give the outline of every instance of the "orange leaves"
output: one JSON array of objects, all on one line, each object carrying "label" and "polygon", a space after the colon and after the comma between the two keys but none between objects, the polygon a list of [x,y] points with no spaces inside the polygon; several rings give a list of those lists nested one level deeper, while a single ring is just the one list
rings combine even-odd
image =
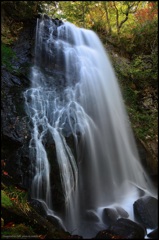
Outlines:
[{"label": "orange leaves", "polygon": [[17,198],[11,198],[12,201],[17,201],[19,199]]},{"label": "orange leaves", "polygon": [[8,175],[8,172],[4,171],[3,170],[3,175]]},{"label": "orange leaves", "polygon": [[135,14],[135,16],[140,23],[144,23],[146,21],[152,21],[154,19],[158,12],[156,5],[155,5],[151,2],[152,3],[148,3],[144,8],[140,9],[139,8]]},{"label": "orange leaves", "polygon": [[2,173],[4,175],[10,177],[8,178],[13,178],[8,174],[9,173],[3,170]]}]

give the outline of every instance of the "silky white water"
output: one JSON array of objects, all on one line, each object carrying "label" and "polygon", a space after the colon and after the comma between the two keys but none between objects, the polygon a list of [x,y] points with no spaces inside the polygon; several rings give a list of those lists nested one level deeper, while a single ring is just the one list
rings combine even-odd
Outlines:
[{"label": "silky white water", "polygon": [[[138,188],[143,189],[150,194],[153,194],[153,188],[151,183],[140,162],[129,120],[127,115],[118,83],[110,61],[104,48],[97,35],[92,31],[84,29],[78,28],[72,24],[67,22],[56,28],[55,23],[50,19],[38,19],[36,31],[35,56],[35,60],[34,65],[31,70],[31,75],[32,85],[24,94],[27,113],[30,118],[31,124],[30,156],[33,160],[33,177],[31,189],[31,197],[42,202],[47,213],[55,217],[63,228],[71,233],[81,235],[84,237],[94,237],[97,232],[101,229],[105,229],[102,219],[102,209],[113,204],[119,205],[126,209],[129,213],[130,218],[133,219],[132,206],[133,202],[139,197]],[[52,196],[51,189],[51,171],[50,162],[57,161],[60,171],[61,183],[65,200],[65,210],[63,214],[59,214],[54,209],[54,200],[57,196]],[[49,134],[49,141],[54,142],[56,154],[56,159],[49,159],[46,147]],[[67,142],[68,136],[73,136],[75,144],[75,154]],[[97,217],[98,221],[92,221],[88,219],[88,213],[93,212]]]}]

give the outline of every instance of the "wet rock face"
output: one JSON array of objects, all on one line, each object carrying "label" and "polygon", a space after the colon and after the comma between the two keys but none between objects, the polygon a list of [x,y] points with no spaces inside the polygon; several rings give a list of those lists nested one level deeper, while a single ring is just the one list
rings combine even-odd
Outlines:
[{"label": "wet rock face", "polygon": [[157,180],[158,174],[158,145],[157,141],[153,140],[149,139],[151,140],[142,141],[141,139],[136,139],[137,146],[138,148],[139,154],[141,161],[142,164],[151,177],[154,178],[156,177]]},{"label": "wet rock face", "polygon": [[32,63],[32,54],[33,46],[35,38],[34,37],[36,22],[32,21],[28,26],[24,27],[24,29],[21,33],[18,40],[15,44],[13,48],[15,52],[17,57],[12,64],[15,71],[10,72],[2,66],[1,87],[2,85],[1,92],[2,96],[1,101],[1,126],[2,154],[2,158],[5,162],[5,169],[12,178],[18,184],[29,188],[31,173],[29,167],[30,163],[29,159],[28,146],[30,138],[30,132],[28,126],[28,118],[25,112],[24,105],[24,100],[23,93],[30,85],[29,70]]},{"label": "wet rock face", "polygon": [[[31,161],[29,154],[29,144],[31,137],[31,129],[30,120],[25,110],[25,101],[23,93],[31,86],[31,73],[30,69],[34,64],[35,49],[34,51],[35,43],[36,27],[37,19],[33,19],[29,22],[25,23],[24,27],[18,38],[17,42],[14,44],[13,49],[16,54],[16,58],[12,63],[14,71],[10,72],[4,67],[2,65],[2,76],[1,81],[2,87],[1,92],[2,96],[1,101],[1,123],[2,129],[1,133],[2,147],[2,159],[5,163],[4,171],[8,173],[10,181],[12,179],[14,183],[29,190],[30,192],[30,188],[33,176],[33,171]],[[61,208],[63,204],[63,197],[61,193],[60,179],[57,181],[59,185],[55,186],[54,183],[55,178],[57,178],[57,172],[54,170],[51,177],[53,178],[52,182],[52,189],[53,193],[58,193],[59,199],[62,199],[61,201],[55,202],[57,209]],[[54,76],[57,80],[55,84],[58,89],[62,88],[64,84],[65,80],[64,73],[60,70],[54,70]],[[47,19],[53,21],[55,26],[55,30],[63,23],[58,19]],[[53,152],[49,160],[52,161],[56,158],[56,153],[54,149]],[[52,150],[51,142],[47,145],[48,155]],[[57,169],[57,166],[52,164],[52,169]],[[46,68],[46,74],[53,74],[48,72]],[[56,30],[54,36],[56,39]],[[44,18],[48,18],[45,15]],[[8,184],[12,184],[9,181]],[[54,67],[50,69],[54,69]]]},{"label": "wet rock face", "polygon": [[[15,76],[5,70],[2,70],[2,79],[1,77],[2,85],[2,91],[3,95],[1,101],[2,108],[1,111],[1,125],[2,129],[1,133],[2,139],[2,159],[4,159],[6,163],[6,170],[18,183],[22,183],[22,174],[25,180],[25,173],[20,172],[27,169],[28,161],[21,162],[25,159],[28,158],[27,147],[30,136],[28,129],[28,123],[27,125],[28,120],[25,114],[24,105],[24,101],[22,93],[26,86],[25,85],[26,83],[24,78]],[[14,78],[14,82],[12,81]]]}]

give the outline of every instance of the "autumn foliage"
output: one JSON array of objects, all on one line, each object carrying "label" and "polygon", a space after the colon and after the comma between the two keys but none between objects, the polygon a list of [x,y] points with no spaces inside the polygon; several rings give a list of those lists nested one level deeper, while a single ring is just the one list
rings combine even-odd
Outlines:
[{"label": "autumn foliage", "polygon": [[157,7],[156,2],[148,2],[146,7],[139,9],[138,10],[135,14],[136,20],[137,18],[138,23],[142,24],[146,22],[147,21],[152,21],[157,17],[158,11]]}]

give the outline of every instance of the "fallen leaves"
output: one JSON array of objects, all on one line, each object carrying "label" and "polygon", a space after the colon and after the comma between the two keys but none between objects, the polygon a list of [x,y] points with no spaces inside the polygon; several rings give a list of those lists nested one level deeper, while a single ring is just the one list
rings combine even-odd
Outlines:
[{"label": "fallen leaves", "polygon": [[14,227],[15,226],[14,222],[9,222],[3,226],[5,227],[3,228],[7,228]]},{"label": "fallen leaves", "polygon": [[8,177],[8,172],[4,171],[3,172],[2,171],[3,175],[7,175]]}]

